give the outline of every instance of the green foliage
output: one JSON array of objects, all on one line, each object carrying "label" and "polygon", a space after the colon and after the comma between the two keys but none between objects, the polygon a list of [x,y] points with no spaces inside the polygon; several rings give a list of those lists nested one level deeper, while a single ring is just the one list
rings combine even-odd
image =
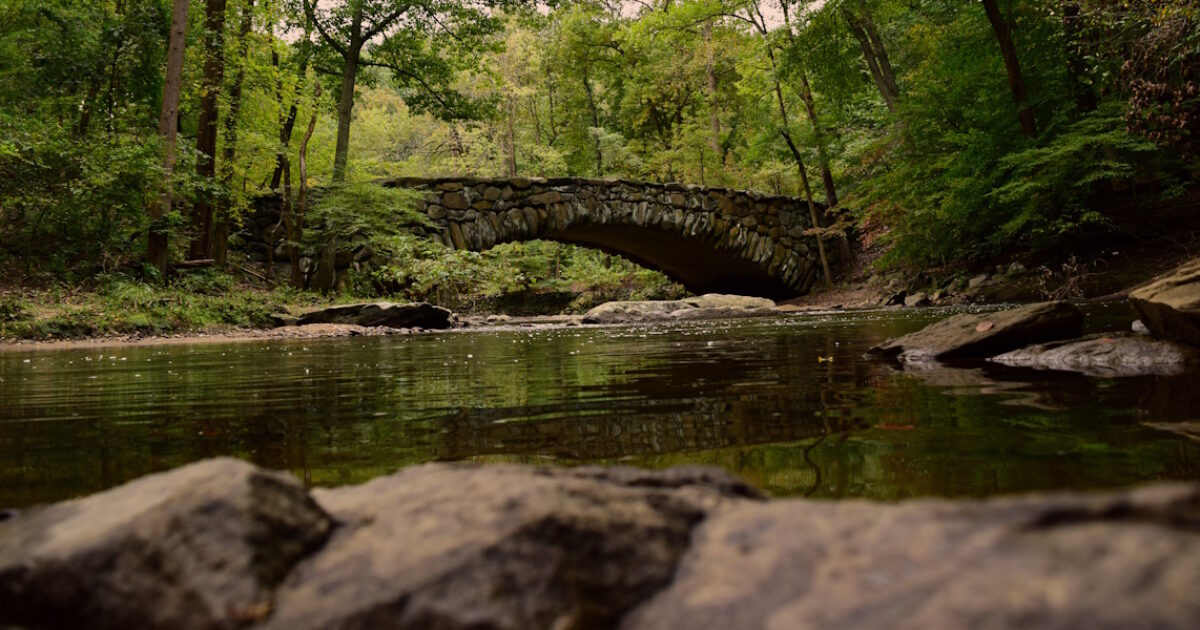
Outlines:
[{"label": "green foliage", "polygon": [[[825,162],[843,206],[864,224],[884,227],[891,247],[886,264],[918,267],[1058,250],[1075,235],[1110,222],[1105,203],[1129,194],[1152,200],[1193,187],[1199,114],[1197,9],[1194,2],[1083,0],[1076,18],[1062,13],[1075,4],[1012,0],[1006,8],[1040,135],[1022,136],[995,34],[978,3],[931,0],[764,0],[766,36],[751,26],[750,4],[731,0],[659,0],[624,6],[593,0],[549,3],[538,10],[521,1],[353,0],[320,3],[310,23],[302,0],[259,2],[230,0],[226,17],[224,82],[218,97],[220,132],[216,179],[197,178],[194,147],[203,70],[203,3],[192,3],[180,114],[179,163],[171,180],[176,203],[168,218],[176,259],[195,230],[188,213],[197,198],[224,204],[236,230],[256,197],[283,189],[271,184],[279,155],[289,162],[293,197],[298,187],[299,139],[314,124],[306,155],[311,196],[301,245],[334,259],[370,249],[375,263],[355,266],[352,290],[361,295],[387,294],[468,303],[497,294],[540,289],[671,292],[674,284],[598,253],[546,244],[517,245],[481,254],[452,253],[430,243],[411,193],[369,185],[380,178],[399,176],[602,176],[726,186],[778,194],[797,194],[800,177],[780,132],[793,136],[820,197],[824,193],[818,168]],[[162,183],[160,146],[156,138],[168,22],[167,5],[159,0],[0,2],[0,263],[42,283],[75,283],[119,272],[205,296],[224,292],[217,281],[163,278],[138,265],[148,226],[145,212]],[[371,25],[390,24],[363,45],[345,187],[321,188],[333,176],[341,63],[357,8]],[[878,93],[862,45],[842,9],[871,14],[901,91],[893,112]],[[141,310],[136,288],[117,301]],[[239,28],[245,14],[252,28],[243,41]],[[788,120],[780,118],[775,79]],[[408,18],[386,21],[403,8]],[[291,118],[293,135],[279,133]]]},{"label": "green foliage", "polygon": [[286,303],[297,301],[297,295],[285,291],[270,293],[252,291],[237,285],[232,277],[211,270],[179,277],[168,287],[146,283],[123,274],[109,274],[98,277],[93,288],[85,292],[49,292],[29,296],[27,300],[41,305],[41,312],[35,316],[23,307],[12,317],[0,317],[0,338],[41,339],[62,339],[119,335],[152,335],[229,328],[262,328],[270,325],[270,314],[286,309]]},{"label": "green foliage", "polygon": [[1024,240],[1036,247],[1046,248],[1056,243],[1058,237],[1075,232],[1086,225],[1105,222],[1104,217],[1093,205],[1099,194],[1114,193],[1130,188],[1138,181],[1153,181],[1157,173],[1172,172],[1171,164],[1164,163],[1155,144],[1127,133],[1121,106],[1109,102],[1102,108],[1066,125],[1043,145],[1005,155],[1000,161],[1001,184],[990,195],[1001,217],[1011,217],[997,229],[997,238],[1003,241]]}]

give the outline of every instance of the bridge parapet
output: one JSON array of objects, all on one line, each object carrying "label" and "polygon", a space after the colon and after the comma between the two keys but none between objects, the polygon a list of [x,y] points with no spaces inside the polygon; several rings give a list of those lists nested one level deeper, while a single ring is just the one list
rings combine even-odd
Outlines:
[{"label": "bridge parapet", "polygon": [[438,228],[437,238],[451,248],[481,252],[500,243],[544,239],[583,244],[617,253],[668,274],[695,292],[717,291],[778,297],[806,292],[816,278],[815,241],[803,233],[811,226],[806,204],[797,198],[761,195],[751,192],[671,183],[663,184],[587,178],[522,178],[500,179],[450,178],[428,179],[407,178],[387,182],[391,186],[417,189],[425,193],[418,207]]}]

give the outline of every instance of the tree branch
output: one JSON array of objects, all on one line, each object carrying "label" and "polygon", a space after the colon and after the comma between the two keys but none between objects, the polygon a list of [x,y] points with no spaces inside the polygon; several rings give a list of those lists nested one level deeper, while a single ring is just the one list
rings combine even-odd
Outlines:
[{"label": "tree branch", "polygon": [[348,54],[346,46],[334,38],[330,35],[317,17],[315,11],[315,4],[317,0],[302,0],[304,11],[306,16],[315,26],[321,37],[336,51],[344,57]]}]

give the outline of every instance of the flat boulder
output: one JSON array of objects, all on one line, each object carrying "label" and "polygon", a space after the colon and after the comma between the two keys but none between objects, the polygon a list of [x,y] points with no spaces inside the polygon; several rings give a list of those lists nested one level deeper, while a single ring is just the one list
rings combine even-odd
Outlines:
[{"label": "flat boulder", "polygon": [[346,324],[370,327],[445,329],[452,325],[453,314],[449,310],[423,302],[402,304],[387,302],[375,302],[330,307],[302,315],[296,323],[300,325],[319,324]]},{"label": "flat boulder", "polygon": [[1200,259],[1196,259],[1155,280],[1151,283],[1132,292],[1129,297],[1130,303],[1139,314],[1145,325],[1153,335],[1160,338],[1200,347]]},{"label": "flat boulder", "polygon": [[1146,375],[1168,375],[1180,373],[1186,366],[1200,363],[1200,349],[1133,333],[1112,335],[1093,335],[1078,339],[1038,344],[999,355],[990,360],[1004,365],[1078,372],[1094,376],[1111,377]]},{"label": "flat boulder", "polygon": [[323,551],[300,565],[280,590],[268,628],[295,630],[326,628],[611,628],[624,613],[670,583],[679,557],[686,551],[693,527],[710,510],[727,500],[756,496],[749,488],[720,471],[705,469],[677,469],[660,473],[618,468],[595,468],[542,470],[513,466],[463,466],[433,464],[413,467],[353,488],[314,491],[315,499],[342,524]]},{"label": "flat boulder", "polygon": [[121,629],[128,628],[232,628],[263,619],[271,612],[272,592],[301,558],[324,543],[332,523],[295,478],[231,459],[214,459],[146,477],[91,497],[28,510],[0,524],[0,627]]},{"label": "flat boulder", "polygon": [[622,630],[673,628],[724,630],[730,628],[811,628],[834,629],[883,628],[1200,628],[1200,485],[1168,485],[1098,496],[1080,495],[1041,496],[983,501],[913,501],[890,505],[859,501],[819,502],[794,500],[720,507],[699,526],[670,586],[623,619]]},{"label": "flat boulder", "polygon": [[694,320],[710,320],[777,315],[775,302],[764,298],[717,294],[706,294],[700,296],[679,300],[651,301],[620,301],[608,302],[595,307],[584,314],[582,322],[588,324],[610,324]]},{"label": "flat boulder", "polygon": [[987,358],[1032,344],[1052,341],[1079,336],[1082,332],[1083,314],[1074,306],[1065,302],[1046,302],[1006,311],[956,315],[930,325],[919,331],[893,339],[871,348],[869,354],[897,358],[902,361],[916,361],[979,358]]}]

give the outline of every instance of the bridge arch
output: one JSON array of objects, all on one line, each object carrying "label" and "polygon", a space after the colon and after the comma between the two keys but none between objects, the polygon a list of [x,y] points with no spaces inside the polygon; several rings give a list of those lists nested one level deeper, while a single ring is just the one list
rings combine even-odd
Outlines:
[{"label": "bridge arch", "polygon": [[618,180],[571,178],[521,178],[499,179],[451,178],[429,179],[408,178],[389,181],[386,185],[415,189],[425,193],[417,208],[436,226],[434,237],[451,248],[480,252],[502,243],[542,239],[589,246],[627,257],[646,267],[660,270],[695,293],[722,292],[778,298],[806,293],[817,278],[816,241],[803,233],[811,226],[807,205],[796,198],[760,195],[750,192],[676,184],[643,183]]}]

